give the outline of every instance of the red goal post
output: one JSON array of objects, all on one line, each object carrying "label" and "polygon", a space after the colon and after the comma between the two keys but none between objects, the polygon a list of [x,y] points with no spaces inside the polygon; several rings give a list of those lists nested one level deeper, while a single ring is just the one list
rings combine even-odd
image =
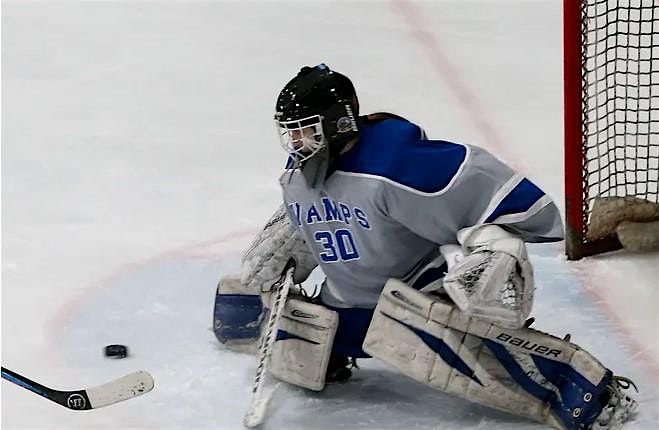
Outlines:
[{"label": "red goal post", "polygon": [[[621,222],[647,222],[659,219],[659,0],[564,0],[564,115],[565,149],[566,251],[571,260],[620,248],[622,240],[627,245],[626,229],[615,231]],[[644,224],[643,236],[656,234],[656,230],[648,230]]]}]

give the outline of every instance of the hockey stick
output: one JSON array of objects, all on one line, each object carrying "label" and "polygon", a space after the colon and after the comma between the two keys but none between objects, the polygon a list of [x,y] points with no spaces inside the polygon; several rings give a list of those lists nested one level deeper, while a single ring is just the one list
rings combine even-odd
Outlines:
[{"label": "hockey stick", "polygon": [[152,390],[154,386],[153,378],[148,372],[142,371],[131,373],[102,385],[81,390],[65,391],[56,390],[42,385],[6,368],[2,367],[2,378],[31,391],[71,410],[89,410],[103,407],[139,396]]},{"label": "hockey stick", "polygon": [[295,267],[295,261],[291,258],[286,265],[283,272],[282,277],[274,287],[275,293],[275,299],[267,322],[265,335],[260,346],[257,369],[252,390],[252,397],[247,411],[244,418],[243,422],[246,427],[251,428],[258,426],[263,422],[265,414],[269,401],[278,385],[275,385],[264,390],[264,386],[266,373],[273,346],[276,339],[277,327],[285,306],[287,297],[291,286],[293,283],[293,275]]}]

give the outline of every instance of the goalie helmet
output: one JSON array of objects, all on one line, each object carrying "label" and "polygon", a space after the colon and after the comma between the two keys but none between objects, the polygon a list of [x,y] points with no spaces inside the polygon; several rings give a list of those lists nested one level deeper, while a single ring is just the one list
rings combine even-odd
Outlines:
[{"label": "goalie helmet", "polygon": [[313,67],[306,66],[281,90],[276,103],[275,122],[279,132],[281,144],[296,162],[301,163],[327,148],[330,157],[338,155],[348,142],[358,136],[357,118],[359,107],[355,89],[349,78],[330,69],[324,63]]}]

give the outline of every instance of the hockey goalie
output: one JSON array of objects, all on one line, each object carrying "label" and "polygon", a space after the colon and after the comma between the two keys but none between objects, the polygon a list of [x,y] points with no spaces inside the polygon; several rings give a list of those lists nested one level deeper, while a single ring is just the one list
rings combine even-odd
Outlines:
[{"label": "hockey goalie", "polygon": [[265,313],[272,305],[270,292],[290,258],[295,259],[294,283],[301,284],[318,265],[326,277],[317,298],[295,293],[288,298],[278,323],[269,372],[277,379],[312,390],[322,390],[326,384],[350,379],[354,359],[374,357],[390,364],[412,379],[452,395],[562,429],[617,429],[632,415],[637,403],[626,393],[632,381],[615,375],[588,352],[569,341],[531,329],[529,316],[534,298],[533,269],[524,243],[562,241],[563,229],[558,209],[542,190],[484,150],[473,146],[427,138],[421,127],[388,112],[359,116],[359,104],[350,79],[324,65],[305,67],[283,88],[276,102],[275,120],[281,144],[290,156],[280,180],[284,202],[243,255],[241,275],[223,277],[218,286],[214,316],[216,337],[230,348],[249,350],[257,346]]}]

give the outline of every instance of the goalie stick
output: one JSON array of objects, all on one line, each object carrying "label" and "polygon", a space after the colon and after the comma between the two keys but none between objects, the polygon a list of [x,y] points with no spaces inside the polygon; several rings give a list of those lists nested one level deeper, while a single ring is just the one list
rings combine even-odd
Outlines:
[{"label": "goalie stick", "polygon": [[2,378],[56,403],[72,410],[87,410],[100,408],[145,394],[153,389],[154,383],[152,376],[146,371],[135,372],[116,379],[102,385],[81,390],[65,391],[56,390],[42,385],[2,366]]},{"label": "goalie stick", "polygon": [[275,284],[274,289],[275,298],[266,325],[266,331],[260,346],[257,369],[252,390],[252,397],[247,411],[244,418],[243,422],[246,427],[251,428],[258,426],[263,422],[268,404],[274,392],[277,388],[278,384],[264,389],[266,373],[276,336],[278,323],[284,309],[290,288],[293,283],[293,275],[295,267],[295,261],[290,258],[283,271],[282,278]]}]

